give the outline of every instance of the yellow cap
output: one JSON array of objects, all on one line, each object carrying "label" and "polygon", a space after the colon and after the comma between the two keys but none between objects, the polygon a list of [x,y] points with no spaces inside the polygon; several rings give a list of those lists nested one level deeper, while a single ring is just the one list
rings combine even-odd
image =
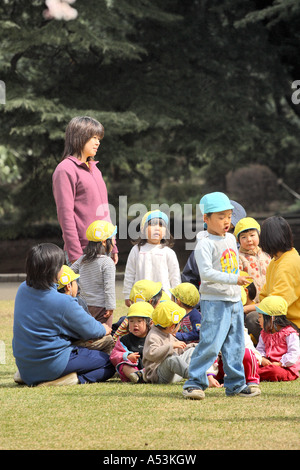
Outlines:
[{"label": "yellow cap", "polygon": [[132,304],[131,307],[130,305],[128,312],[127,317],[140,317],[151,318],[152,316],[153,310],[154,310],[150,303],[143,301]]},{"label": "yellow cap", "polygon": [[162,288],[162,283],[160,282],[156,282],[148,280],[140,280],[135,283],[132,288],[129,297],[131,301],[135,303],[139,301],[145,301],[147,302],[152,299],[155,295],[159,293]]},{"label": "yellow cap", "polygon": [[75,273],[69,266],[65,265],[63,265],[63,272],[59,279],[57,289],[61,289],[66,286],[66,285],[79,278],[81,276],[80,275]]},{"label": "yellow cap", "polygon": [[193,307],[199,303],[200,297],[199,291],[193,284],[186,282],[185,282],[176,286],[175,288],[169,289],[175,298],[179,300],[186,305]]},{"label": "yellow cap", "polygon": [[247,294],[245,290],[244,286],[240,286],[241,290],[241,298],[243,306],[246,305],[247,301]]},{"label": "yellow cap", "polygon": [[246,217],[241,219],[240,219],[238,223],[236,225],[234,230],[234,234],[237,239],[240,234],[242,232],[247,230],[256,229],[260,234],[260,226],[256,220],[250,217]]},{"label": "yellow cap", "polygon": [[97,220],[92,223],[89,226],[86,231],[86,236],[89,241],[97,242],[101,242],[106,240],[114,236],[117,232],[117,226],[115,226],[111,223],[107,221],[101,220]]},{"label": "yellow cap", "polygon": [[267,315],[272,316],[276,316],[287,315],[288,304],[287,303],[285,299],[280,296],[270,296],[266,297],[255,307],[258,312]]},{"label": "yellow cap", "polygon": [[181,320],[186,314],[186,312],[183,308],[179,307],[176,303],[170,300],[165,300],[167,301],[160,302],[155,308],[152,315],[152,319],[154,324],[160,326],[164,328],[171,326],[174,324],[178,324]]}]

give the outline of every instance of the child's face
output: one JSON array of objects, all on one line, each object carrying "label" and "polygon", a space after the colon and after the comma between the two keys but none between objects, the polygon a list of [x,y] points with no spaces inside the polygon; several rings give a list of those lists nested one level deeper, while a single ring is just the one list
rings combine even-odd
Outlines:
[{"label": "child's face", "polygon": [[252,231],[252,229],[245,232],[242,232],[239,237],[240,246],[247,251],[255,249],[259,244],[259,236],[257,230],[253,229]]},{"label": "child's face", "polygon": [[230,230],[232,210],[227,210],[225,211],[220,212],[216,212],[212,213],[208,218],[207,214],[204,214],[203,220],[207,225],[207,230],[210,234],[214,235],[223,236]]},{"label": "child's face", "polygon": [[96,135],[89,139],[84,146],[82,153],[82,157],[85,162],[88,157],[93,157],[96,155],[98,148],[100,145],[100,140],[101,140],[98,135],[97,137]]},{"label": "child's face", "polygon": [[70,293],[72,297],[76,297],[78,292],[78,285],[76,280],[75,280],[71,282],[71,288]]},{"label": "child's face", "polygon": [[151,225],[149,224],[146,228],[146,237],[148,242],[154,244],[160,244],[161,240],[165,238],[166,234],[166,227],[164,227],[160,221],[157,221],[157,223]]},{"label": "child's face", "polygon": [[129,317],[128,321],[129,323],[128,324],[129,332],[133,334],[138,337],[142,338],[146,336],[147,334],[147,326],[145,318],[141,317]]}]

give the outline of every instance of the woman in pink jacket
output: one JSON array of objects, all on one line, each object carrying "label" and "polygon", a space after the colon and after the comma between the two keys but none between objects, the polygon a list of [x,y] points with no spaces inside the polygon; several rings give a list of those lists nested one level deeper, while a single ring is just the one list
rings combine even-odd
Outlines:
[{"label": "woman in pink jacket", "polygon": [[[94,159],[104,134],[104,128],[101,123],[87,116],[73,118],[67,126],[65,140],[65,147],[62,160],[57,166],[53,174],[53,193],[56,205],[58,219],[62,232],[64,243],[64,249],[67,255],[67,262],[72,263],[79,258],[88,242],[85,235],[87,227],[96,219],[111,221],[108,201],[107,190],[101,171],[97,167],[97,163]],[[118,260],[118,251],[115,246],[112,256],[116,264]]]}]

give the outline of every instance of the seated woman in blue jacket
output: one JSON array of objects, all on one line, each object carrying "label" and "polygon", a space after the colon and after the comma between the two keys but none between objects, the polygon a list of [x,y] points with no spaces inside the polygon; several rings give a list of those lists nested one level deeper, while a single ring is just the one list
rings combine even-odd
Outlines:
[{"label": "seated woman in blue jacket", "polygon": [[28,254],[26,262],[26,281],[21,284],[16,295],[14,313],[13,338],[13,353],[22,381],[29,386],[38,385],[57,385],[102,382],[107,380],[114,375],[115,370],[109,359],[109,355],[101,351],[73,346],[70,338],[76,338],[86,340],[93,338],[100,338],[110,333],[110,328],[96,320],[83,309],[74,297],[60,294],[57,290],[57,283],[62,271],[62,267],[64,263],[64,253],[59,247],[51,243],[43,243],[31,248]]}]

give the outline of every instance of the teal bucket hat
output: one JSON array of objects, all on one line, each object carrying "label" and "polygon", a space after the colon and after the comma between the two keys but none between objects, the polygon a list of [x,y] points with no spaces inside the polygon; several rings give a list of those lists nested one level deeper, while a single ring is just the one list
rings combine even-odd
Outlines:
[{"label": "teal bucket hat", "polygon": [[209,193],[202,197],[199,204],[200,209],[202,214],[204,215],[205,214],[217,212],[221,212],[227,210],[234,209],[234,207],[231,203],[229,199],[224,193],[220,192],[212,192],[214,193]]}]

